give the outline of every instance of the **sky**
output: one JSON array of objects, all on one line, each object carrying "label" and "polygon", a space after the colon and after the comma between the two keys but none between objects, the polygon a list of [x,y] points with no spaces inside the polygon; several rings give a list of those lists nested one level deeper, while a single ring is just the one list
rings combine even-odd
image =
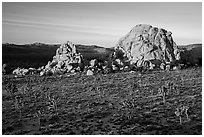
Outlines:
[{"label": "sky", "polygon": [[37,42],[54,44],[55,43],[63,43],[67,41],[71,41],[76,44],[97,45],[105,47],[112,47],[116,45],[120,38],[126,35],[132,28],[138,24],[149,24],[155,27],[163,28],[173,33],[172,35],[177,45],[183,45],[197,43],[202,43],[202,2],[180,2],[182,3],[174,2],[170,3],[166,2],[162,3],[158,2],[149,3],[151,2],[112,2],[114,3],[107,2],[97,3],[89,2],[80,2],[76,3],[66,2],[25,2],[2,2],[2,42],[5,43],[25,44]]}]

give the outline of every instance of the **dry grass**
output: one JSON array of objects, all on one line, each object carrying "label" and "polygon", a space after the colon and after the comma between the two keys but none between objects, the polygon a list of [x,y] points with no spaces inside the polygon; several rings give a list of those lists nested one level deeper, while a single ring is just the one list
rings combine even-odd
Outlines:
[{"label": "dry grass", "polygon": [[[87,134],[132,134],[175,134],[202,134],[202,68],[165,72],[163,71],[155,71],[140,75],[139,72],[131,73],[127,72],[103,75],[89,76],[82,74],[78,74],[71,76],[52,76],[48,77],[28,76],[18,79],[11,76],[3,76],[2,121],[2,133],[5,134]],[[162,97],[156,97],[159,88],[166,85],[167,81],[172,81],[176,86],[176,90],[171,89],[168,95],[166,94],[164,103]],[[188,113],[189,120],[182,119],[182,125],[179,119],[175,114],[176,108],[183,106],[189,106]],[[19,114],[15,108],[15,95],[23,95],[24,106],[22,110],[22,114],[21,121],[18,120]],[[18,88],[18,92],[14,94],[7,93],[5,86],[11,81]],[[29,91],[33,94],[24,95]]]}]

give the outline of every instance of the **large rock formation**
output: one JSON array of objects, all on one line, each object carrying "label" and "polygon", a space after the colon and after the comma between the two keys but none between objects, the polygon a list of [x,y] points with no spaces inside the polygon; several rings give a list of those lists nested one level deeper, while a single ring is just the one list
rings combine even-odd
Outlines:
[{"label": "large rock formation", "polygon": [[171,32],[161,28],[154,27],[150,25],[143,24],[139,24],[134,27],[129,33],[120,39],[115,49],[119,49],[123,51],[130,62],[139,66],[154,64],[154,66],[159,65],[162,63],[172,63],[177,62],[175,61],[179,59],[179,51],[178,53],[177,47],[171,35],[172,34]]},{"label": "large rock formation", "polygon": [[45,75],[60,74],[68,72],[71,72],[71,70],[78,71],[82,71],[84,67],[83,62],[83,56],[79,53],[77,52],[76,47],[72,42],[68,41],[67,42],[63,44],[56,50],[56,54],[53,58],[53,60],[48,62],[48,63],[42,70],[40,74],[41,75]]}]

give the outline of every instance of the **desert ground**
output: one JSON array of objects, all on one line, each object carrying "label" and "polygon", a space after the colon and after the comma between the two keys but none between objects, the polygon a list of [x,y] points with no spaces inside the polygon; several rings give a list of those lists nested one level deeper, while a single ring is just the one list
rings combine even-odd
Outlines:
[{"label": "desert ground", "polygon": [[[15,134],[65,134],[74,134],[81,135],[85,134],[126,135],[152,135],[156,134],[171,135],[186,135],[202,135],[202,67],[192,67],[186,69],[170,71],[158,70],[142,72],[122,72],[107,74],[100,74],[88,76],[83,73],[70,74],[64,75],[42,76],[28,75],[22,78],[16,78],[12,75],[2,75],[2,135]],[[182,107],[187,108],[185,112],[176,113],[177,107],[180,111]],[[166,91],[161,90],[165,88]]]}]

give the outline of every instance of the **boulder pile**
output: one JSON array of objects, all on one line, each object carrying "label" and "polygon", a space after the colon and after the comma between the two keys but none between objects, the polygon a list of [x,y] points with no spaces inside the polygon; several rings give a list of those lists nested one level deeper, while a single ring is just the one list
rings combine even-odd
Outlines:
[{"label": "boulder pile", "polygon": [[171,65],[175,63],[179,60],[179,52],[176,44],[173,40],[171,32],[166,30],[162,28],[152,27],[154,26],[143,24],[139,24],[134,27],[129,33],[120,39],[116,47],[116,50],[121,50],[124,52],[124,56],[132,63],[130,64],[134,64],[138,67],[144,66],[147,67],[151,68],[160,67],[161,63],[163,65],[162,63],[167,64],[171,64]]},{"label": "boulder pile", "polygon": [[96,59],[94,59],[89,62],[89,66],[86,66],[85,69],[87,73],[86,73],[87,75],[104,74],[115,73],[121,71],[127,71],[125,72],[132,70],[133,70],[133,68],[131,64],[126,63],[119,59],[116,59],[112,58],[111,60],[100,62]]},{"label": "boulder pile", "polygon": [[20,68],[18,67],[17,69],[13,70],[12,74],[16,75],[17,76],[24,76],[30,74],[35,74],[39,73],[39,70],[38,70],[34,68],[24,69],[26,68]]},{"label": "boulder pile", "polygon": [[[76,45],[69,41],[65,43],[61,44],[61,46],[56,50],[56,54],[53,57],[52,61],[48,61],[47,65],[41,67],[37,69],[32,68],[28,69],[22,69],[18,68],[12,72],[13,74],[22,76],[28,74],[33,74],[37,73],[41,76],[47,76],[55,74],[60,74],[70,73],[75,74],[75,72],[80,72],[84,71],[88,75],[93,75],[101,73],[103,74],[114,73],[120,71],[138,71],[152,69],[156,68],[164,70],[170,70],[178,68],[175,67],[181,58],[181,53],[176,44],[173,40],[171,32],[161,28],[153,27],[150,25],[143,24],[139,24],[134,27],[127,35],[120,39],[113,53],[111,53],[108,60],[100,60],[94,59],[90,61],[88,66],[84,66],[84,60],[82,54],[77,52]],[[2,68],[5,69],[6,65]],[[5,73],[5,71],[2,72]]]},{"label": "boulder pile", "polygon": [[27,69],[22,68],[19,68],[15,69],[12,73],[12,74],[17,75],[24,75],[28,74],[29,70]]},{"label": "boulder pile", "polygon": [[41,70],[40,74],[41,76],[45,75],[60,74],[66,73],[69,72],[83,71],[84,67],[83,62],[83,56],[79,53],[77,52],[75,44],[69,41],[67,41],[67,42],[61,45],[56,51],[56,55],[54,56],[52,61],[49,61],[47,65],[42,67],[41,66]]}]

